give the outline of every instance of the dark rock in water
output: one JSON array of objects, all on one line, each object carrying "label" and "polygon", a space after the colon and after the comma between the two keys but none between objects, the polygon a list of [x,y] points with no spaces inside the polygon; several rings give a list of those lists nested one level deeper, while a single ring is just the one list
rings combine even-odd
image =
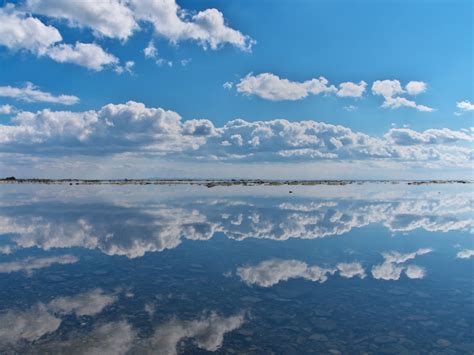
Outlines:
[{"label": "dark rock in water", "polygon": [[308,338],[315,341],[319,341],[324,342],[328,341],[328,337],[323,334],[315,333]]},{"label": "dark rock in water", "polygon": [[326,331],[330,331],[336,329],[337,327],[337,323],[333,320],[321,318],[316,318],[311,321],[314,327],[320,330]]},{"label": "dark rock in water", "polygon": [[438,339],[436,342],[436,344],[437,346],[445,348],[445,347],[449,347],[451,344],[451,342],[449,340],[445,339]]},{"label": "dark rock in water", "polygon": [[65,278],[61,276],[57,275],[48,275],[44,277],[46,278],[45,279],[50,282],[61,282],[65,281]]},{"label": "dark rock in water", "polygon": [[392,343],[397,342],[397,339],[395,337],[389,336],[378,336],[374,338],[374,342],[378,344]]}]

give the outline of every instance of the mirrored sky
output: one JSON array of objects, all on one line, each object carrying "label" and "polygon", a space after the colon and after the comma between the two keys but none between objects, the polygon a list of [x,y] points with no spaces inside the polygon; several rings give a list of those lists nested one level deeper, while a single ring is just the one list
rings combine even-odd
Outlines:
[{"label": "mirrored sky", "polygon": [[0,349],[5,352],[136,353],[255,352],[300,353],[309,351],[352,353],[416,352],[420,349],[453,353],[473,351],[473,246],[472,187],[464,184],[414,186],[403,183],[371,183],[340,186],[220,187],[210,189],[200,186],[131,186],[1,185],[0,229]]}]

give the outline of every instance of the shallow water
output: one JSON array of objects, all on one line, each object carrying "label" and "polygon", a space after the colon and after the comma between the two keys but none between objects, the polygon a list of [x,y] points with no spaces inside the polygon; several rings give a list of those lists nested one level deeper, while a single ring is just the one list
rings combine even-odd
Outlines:
[{"label": "shallow water", "polygon": [[473,188],[460,184],[412,186],[402,183],[367,183],[359,185],[336,186],[220,187],[210,189],[200,186],[130,186],[0,185],[0,353],[43,353],[207,353],[303,354],[308,353],[358,354],[400,353],[465,354],[474,352],[474,243]]}]

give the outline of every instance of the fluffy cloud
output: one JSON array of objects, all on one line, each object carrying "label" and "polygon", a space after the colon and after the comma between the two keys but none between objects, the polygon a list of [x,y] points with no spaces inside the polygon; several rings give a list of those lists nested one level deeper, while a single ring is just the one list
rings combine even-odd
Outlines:
[{"label": "fluffy cloud", "polygon": [[56,28],[44,24],[38,19],[16,11],[11,5],[0,9],[0,44],[12,50],[20,50],[25,49],[37,54],[43,54],[49,47],[58,42],[62,41],[62,36]]},{"label": "fluffy cloud", "polygon": [[404,254],[394,251],[382,253],[384,260],[383,264],[376,265],[371,269],[372,275],[375,279],[390,280],[399,280],[400,276],[404,270],[406,275],[409,279],[422,279],[426,275],[426,271],[424,268],[414,265],[405,266],[404,263],[415,258],[416,256],[423,255],[430,253],[433,249],[426,248],[424,249],[420,249],[414,252]]},{"label": "fluffy cloud", "polygon": [[6,104],[4,105],[0,105],[0,114],[10,114],[14,112],[14,107],[10,105]]},{"label": "fluffy cloud", "polygon": [[67,44],[60,44],[50,48],[46,53],[50,58],[60,63],[70,63],[82,66],[95,71],[101,71],[107,66],[116,66],[119,62],[118,58],[108,53],[95,43],[82,43],[78,42],[73,45]]},{"label": "fluffy cloud", "polygon": [[34,13],[54,18],[63,19],[67,21],[70,26],[77,27],[88,27],[92,29],[96,35],[125,40],[132,35],[133,32],[138,29],[138,25],[133,17],[133,13],[130,8],[126,6],[126,2],[118,0],[92,1],[73,1],[51,0],[27,0],[25,8]]},{"label": "fluffy cloud", "polygon": [[178,353],[177,347],[180,342],[186,339],[192,339],[195,345],[201,349],[214,352],[219,349],[223,343],[225,334],[240,328],[245,320],[244,314],[238,314],[228,317],[222,316],[212,311],[210,314],[195,320],[172,320],[157,327],[151,339],[147,340],[147,347],[151,349],[158,350],[160,354],[169,355],[174,355]]},{"label": "fluffy cloud", "polygon": [[177,5],[175,0],[166,0],[156,1],[148,0],[144,1],[132,0],[130,6],[133,10],[135,18],[144,21],[151,22],[157,35],[165,38],[175,43],[185,40],[192,40],[196,41],[205,48],[216,49],[225,44],[230,44],[244,51],[249,51],[255,42],[254,40],[238,31],[229,27],[225,24],[224,17],[222,13],[216,9],[207,9],[190,16],[186,12]]},{"label": "fluffy cloud", "polygon": [[[0,9],[0,44],[12,50],[26,50],[38,56],[46,56],[60,63],[71,63],[82,66],[97,71],[102,70],[105,66],[112,65],[117,66],[119,61],[116,57],[103,50],[99,45],[92,43],[82,43],[78,42],[74,45],[61,43],[62,37],[58,30],[54,27],[45,25],[38,19],[16,10],[13,6],[10,5]],[[85,4],[90,2],[78,2]]]},{"label": "fluffy cloud", "polygon": [[473,142],[474,138],[473,131],[454,131],[446,128],[442,129],[429,129],[422,132],[418,132],[407,128],[392,128],[385,134],[385,138],[393,144],[402,145],[415,145],[426,144],[431,145],[444,144],[448,144],[460,141],[469,142]]},{"label": "fluffy cloud", "polygon": [[474,256],[474,250],[472,249],[465,249],[460,251],[456,254],[457,259],[458,258],[463,259],[468,259]]},{"label": "fluffy cloud", "polygon": [[456,103],[456,107],[461,111],[459,112],[455,112],[455,115],[460,115],[464,112],[474,111],[474,104],[472,104],[469,100],[465,100]]},{"label": "fluffy cloud", "polygon": [[262,73],[255,76],[250,74],[240,80],[240,82],[236,84],[237,91],[245,95],[254,95],[271,101],[290,100],[299,100],[306,97],[310,94],[315,95],[322,93],[333,93],[338,90],[332,85],[328,85],[329,83],[326,78],[322,77],[301,82],[296,82],[281,78],[274,74],[270,73]]},{"label": "fluffy cloud", "polygon": [[406,92],[410,95],[417,95],[422,93],[426,91],[427,87],[427,84],[423,82],[419,81],[411,81],[405,86]]},{"label": "fluffy cloud", "polygon": [[367,83],[364,81],[360,81],[359,83],[347,82],[342,83],[339,85],[339,89],[336,94],[341,97],[353,97],[358,98],[362,97],[366,89]]},{"label": "fluffy cloud", "polygon": [[49,267],[55,264],[71,264],[76,262],[79,260],[77,257],[70,255],[61,255],[63,256],[58,256],[39,258],[31,257],[19,260],[8,262],[4,262],[0,263],[0,273],[24,272],[30,274],[35,270]]},{"label": "fluffy cloud", "polygon": [[[13,98],[17,100],[21,100],[27,102],[44,102],[60,104],[69,105],[75,104],[79,102],[79,98],[75,96],[69,95],[62,95],[56,96],[50,93],[42,91],[37,87],[28,81],[23,87],[0,86],[0,96],[3,97]],[[11,111],[6,113],[10,113]]]},{"label": "fluffy cloud", "polygon": [[270,287],[283,281],[296,278],[302,278],[308,280],[322,283],[326,281],[328,277],[327,276],[335,273],[337,269],[331,268],[322,268],[318,266],[309,266],[304,262],[296,260],[266,260],[255,266],[251,266],[239,267],[236,272],[240,279],[249,285],[257,285],[263,287]]},{"label": "fluffy cloud", "polygon": [[372,83],[372,94],[384,97],[384,102],[381,107],[395,109],[404,106],[414,108],[422,112],[431,112],[435,109],[424,105],[420,105],[413,101],[401,96],[402,94],[415,95],[419,94],[425,91],[427,86],[426,83],[417,81],[411,81],[403,88],[399,80],[378,80]]}]

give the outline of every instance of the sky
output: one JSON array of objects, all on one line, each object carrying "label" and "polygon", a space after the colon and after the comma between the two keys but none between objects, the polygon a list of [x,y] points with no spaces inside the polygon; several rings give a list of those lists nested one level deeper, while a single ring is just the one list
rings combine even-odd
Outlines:
[{"label": "sky", "polygon": [[227,1],[123,0],[82,1],[40,0],[0,1],[0,170],[4,176],[63,178],[250,178],[352,179],[474,178],[472,169],[474,132],[473,51],[473,4],[467,0],[364,1],[256,0]]}]

